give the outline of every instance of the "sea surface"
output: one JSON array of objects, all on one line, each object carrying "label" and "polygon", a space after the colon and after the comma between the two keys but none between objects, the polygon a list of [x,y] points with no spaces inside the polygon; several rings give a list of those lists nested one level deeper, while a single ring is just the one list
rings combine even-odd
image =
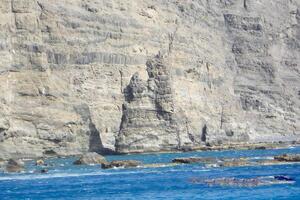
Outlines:
[{"label": "sea surface", "polygon": [[[166,200],[173,199],[226,199],[230,200],[241,199],[291,199],[300,200],[300,164],[267,166],[240,167],[220,168],[212,168],[206,167],[202,164],[169,166],[149,168],[115,169],[104,170],[99,166],[75,166],[71,163],[77,158],[62,158],[60,159],[51,159],[47,160],[49,172],[46,174],[35,173],[38,170],[33,161],[29,161],[26,165],[26,172],[19,174],[14,174],[0,173],[0,200],[13,199],[34,199],[38,200],[45,199],[65,200],[70,199],[114,199],[118,200],[129,199],[162,199]],[[107,156],[107,160],[126,160],[130,159],[139,160],[145,163],[170,163],[172,159],[179,157],[201,156],[206,157],[250,157],[254,159],[271,159],[272,156],[287,153],[300,153],[300,147],[292,147],[287,149],[267,150],[254,150],[203,152],[171,153],[130,155],[116,156]],[[195,184],[191,180],[195,179],[234,178],[251,178],[275,176],[276,175],[286,175],[295,178],[295,184],[286,184],[251,187],[210,186],[203,184]]]}]

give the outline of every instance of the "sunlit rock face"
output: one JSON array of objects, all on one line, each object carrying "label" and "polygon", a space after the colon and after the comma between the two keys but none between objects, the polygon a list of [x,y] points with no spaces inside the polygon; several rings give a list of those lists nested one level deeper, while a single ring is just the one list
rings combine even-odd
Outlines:
[{"label": "sunlit rock face", "polygon": [[208,144],[218,144],[248,142],[292,141],[299,139],[300,117],[300,2],[295,0],[225,0],[215,1],[131,0],[67,0],[63,1],[49,0],[0,0],[0,157],[34,157],[48,154],[71,155],[89,151],[108,153],[115,151],[126,152],[135,152],[171,150],[187,146],[191,147]]}]

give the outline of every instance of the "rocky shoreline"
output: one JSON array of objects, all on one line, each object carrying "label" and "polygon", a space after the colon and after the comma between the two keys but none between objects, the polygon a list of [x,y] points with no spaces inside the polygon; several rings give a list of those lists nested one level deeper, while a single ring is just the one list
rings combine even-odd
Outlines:
[{"label": "rocky shoreline", "polygon": [[[145,164],[139,161],[135,160],[116,160],[109,162],[101,155],[95,152],[89,152],[79,156],[79,155],[76,156],[78,159],[74,161],[73,165],[100,165],[102,169],[125,168],[148,168],[163,167],[174,166],[184,164],[201,164],[207,168],[224,167],[238,167],[255,166],[278,165],[282,165],[300,163],[300,154],[284,154],[273,156],[272,159],[268,158],[256,159],[249,157],[229,158],[223,157],[219,158],[213,157],[179,157],[174,159],[167,163],[161,163]],[[7,160],[3,159],[0,160],[0,171],[8,173],[19,173],[25,171],[25,163],[24,159],[14,159],[12,158]],[[293,147],[298,146],[295,144],[283,144],[277,145],[273,144],[262,144],[252,145],[241,145],[233,149],[236,150],[248,150],[259,149],[257,150],[275,149]],[[35,158],[30,160],[35,160],[35,166],[40,166],[43,168],[36,173],[48,173],[48,168],[47,159],[52,158],[62,158],[60,157],[51,157]],[[232,150],[234,146],[227,146],[222,148],[218,147],[211,147],[207,149],[202,149],[197,151],[211,151]],[[159,152],[162,153],[168,153],[166,152]],[[29,159],[26,159],[27,162]]]},{"label": "rocky shoreline", "polygon": [[[196,146],[190,147],[192,146],[187,146],[175,149],[155,151],[133,151],[129,153],[122,153],[114,151],[111,151],[106,153],[102,153],[98,152],[99,154],[104,155],[121,155],[140,154],[163,153],[189,152],[196,151],[213,151],[236,150],[255,150],[278,149],[287,148],[291,147],[300,146],[300,141],[293,141],[291,142],[283,142],[261,143],[235,143],[219,145],[206,145]],[[63,154],[60,154],[52,150],[48,151],[44,151],[43,156],[30,156],[30,155],[21,157],[17,155],[7,158],[1,158],[0,156],[0,161],[2,160],[17,159],[23,159],[52,158],[70,157],[75,156],[81,156],[85,154],[86,153],[71,153],[67,155]]]},{"label": "rocky shoreline", "polygon": [[180,151],[265,148],[250,143],[300,140],[299,62],[300,42],[299,37],[300,25],[300,1],[265,1],[244,3],[236,0],[204,1],[132,1],[74,0],[68,2],[53,0],[1,0],[0,7],[0,92],[0,158],[32,158],[50,156],[67,156],[78,155],[86,152],[111,153],[136,153],[170,151]]}]

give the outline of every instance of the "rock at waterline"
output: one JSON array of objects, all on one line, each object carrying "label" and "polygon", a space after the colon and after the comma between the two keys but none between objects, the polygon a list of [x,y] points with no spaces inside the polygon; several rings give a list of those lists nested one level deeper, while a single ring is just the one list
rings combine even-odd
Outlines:
[{"label": "rock at waterline", "polygon": [[6,167],[6,171],[12,173],[20,172],[24,170],[24,165],[23,161],[19,160],[10,159],[7,164]]},{"label": "rock at waterline", "polygon": [[45,164],[44,160],[40,159],[36,161],[36,165],[38,166],[45,165]]},{"label": "rock at waterline", "polygon": [[189,157],[185,158],[176,158],[171,161],[174,163],[180,163],[189,164],[194,163],[211,162],[215,162],[219,161],[215,158],[205,157]]},{"label": "rock at waterline", "polygon": [[43,169],[39,172],[44,173],[48,173],[49,170],[47,169]]},{"label": "rock at waterline", "polygon": [[132,160],[121,160],[119,161],[113,161],[109,163],[104,163],[100,166],[104,169],[117,168],[127,168],[136,167],[142,164],[141,163],[140,161]]},{"label": "rock at waterline", "polygon": [[284,155],[275,156],[274,159],[279,161],[286,162],[300,162],[300,154],[282,154]]},{"label": "rock at waterline", "polygon": [[275,178],[274,179],[281,181],[295,181],[295,179],[291,177],[283,175],[278,175],[273,177]]},{"label": "rock at waterline", "polygon": [[107,163],[106,158],[94,152],[90,152],[88,153],[87,153],[83,155],[77,160],[72,164],[79,165],[85,165],[102,164]]}]

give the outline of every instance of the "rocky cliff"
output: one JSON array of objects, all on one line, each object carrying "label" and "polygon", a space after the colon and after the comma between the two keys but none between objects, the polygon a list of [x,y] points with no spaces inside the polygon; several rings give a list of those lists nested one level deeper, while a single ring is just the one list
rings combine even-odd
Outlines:
[{"label": "rocky cliff", "polygon": [[88,151],[107,153],[114,152],[137,152],[166,150],[205,145],[248,142],[250,143],[300,140],[300,0],[124,0],[0,0],[0,157],[35,157],[47,154],[70,155]]}]

